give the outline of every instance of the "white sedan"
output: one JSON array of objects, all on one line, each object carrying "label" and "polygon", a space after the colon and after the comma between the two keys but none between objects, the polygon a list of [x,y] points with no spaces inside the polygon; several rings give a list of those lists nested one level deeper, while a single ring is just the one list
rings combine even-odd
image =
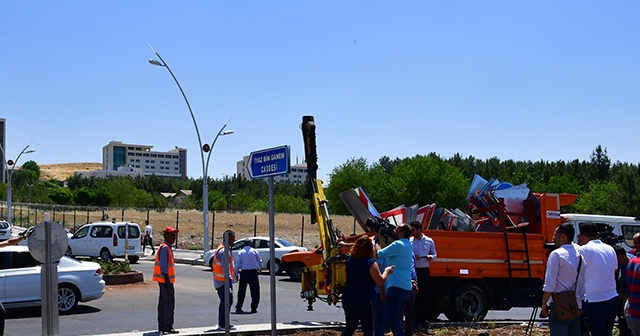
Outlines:
[{"label": "white sedan", "polygon": [[[247,238],[236,240],[231,249],[234,260],[237,260],[238,251],[243,248],[246,240],[252,240],[252,247],[258,251],[262,260],[262,270],[270,270],[270,242],[269,237],[250,237]],[[293,243],[281,238],[274,238],[275,247],[274,245],[275,259],[276,273],[280,273],[279,265],[282,259],[282,256],[287,253],[294,252],[307,251],[307,248],[294,245]],[[213,256],[215,249],[206,252],[203,256],[203,265],[212,267]]]},{"label": "white sedan", "polygon": [[[12,308],[40,306],[41,302],[41,264],[32,257],[27,246],[9,246],[0,249],[0,300],[6,308]],[[84,302],[98,299],[102,297],[105,291],[105,283],[102,277],[102,270],[99,264],[92,262],[83,262],[63,256],[58,263],[58,308],[60,312],[68,312],[77,306],[79,302]]]}]

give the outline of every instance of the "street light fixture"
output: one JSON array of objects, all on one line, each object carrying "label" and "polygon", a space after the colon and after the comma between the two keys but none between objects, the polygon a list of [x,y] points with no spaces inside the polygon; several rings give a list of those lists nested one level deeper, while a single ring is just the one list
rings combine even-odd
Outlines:
[{"label": "street light fixture", "polygon": [[[218,138],[226,135],[233,134],[234,130],[225,130],[229,121],[223,125],[216,135],[211,145],[211,146],[202,143],[198,126],[190,104],[179,82],[168,65],[157,51],[150,46],[150,47],[155,54],[160,60],[149,59],[150,64],[166,68],[174,80],[180,91],[185,101],[191,116],[195,129],[199,145],[202,163],[203,179],[203,220],[204,242],[203,247],[205,252],[209,250],[208,237],[209,226],[208,213],[209,204],[208,201],[208,174],[209,160],[213,149]],[[206,160],[205,159],[205,153],[207,153]]]},{"label": "street light fixture", "polygon": [[[31,144],[29,144],[20,152],[15,161],[11,160],[7,160],[4,164],[5,166],[5,170],[9,171],[8,175],[7,196],[7,221],[12,225],[12,178],[14,171],[14,169],[22,155],[32,153],[36,151],[35,149],[29,149]],[[4,159],[5,157],[4,149],[0,145],[0,150]],[[9,165],[11,167],[9,170]]]}]

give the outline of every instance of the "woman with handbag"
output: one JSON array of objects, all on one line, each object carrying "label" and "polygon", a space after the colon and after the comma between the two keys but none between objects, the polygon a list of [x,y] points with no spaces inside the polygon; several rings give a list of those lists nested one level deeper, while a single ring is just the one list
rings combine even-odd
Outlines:
[{"label": "woman with handbag", "polygon": [[564,336],[568,335],[581,336],[580,325],[580,315],[581,303],[576,292],[578,285],[578,276],[581,266],[581,257],[576,246],[572,242],[575,232],[574,226],[568,223],[562,223],[554,230],[554,241],[556,249],[551,252],[548,259],[543,290],[542,310],[541,314],[549,317],[550,336]]}]

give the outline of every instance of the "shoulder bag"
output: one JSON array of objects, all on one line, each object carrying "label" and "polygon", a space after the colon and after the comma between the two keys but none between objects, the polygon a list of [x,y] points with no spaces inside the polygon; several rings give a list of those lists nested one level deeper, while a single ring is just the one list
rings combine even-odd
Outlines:
[{"label": "shoulder bag", "polygon": [[[575,289],[557,293],[552,293],[552,297],[557,318],[560,320],[565,320],[570,319],[581,316],[581,311],[578,306]],[[581,268],[582,260],[580,255],[578,268],[576,278],[576,282],[575,286],[577,287],[578,276]]]}]

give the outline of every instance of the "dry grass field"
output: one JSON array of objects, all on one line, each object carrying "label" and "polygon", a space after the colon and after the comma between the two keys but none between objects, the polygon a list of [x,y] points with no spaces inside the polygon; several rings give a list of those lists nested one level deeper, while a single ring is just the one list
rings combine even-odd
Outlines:
[{"label": "dry grass field", "polygon": [[[178,238],[178,248],[198,250],[203,249],[204,238],[203,233],[203,216],[202,211],[168,209],[163,212],[149,210],[119,209],[113,208],[97,211],[78,211],[67,209],[54,208],[46,210],[30,210],[26,208],[14,208],[14,225],[23,226],[30,226],[43,220],[45,211],[49,213],[51,220],[61,223],[64,227],[72,232],[84,224],[101,220],[103,213],[109,216],[109,220],[125,221],[138,223],[142,228],[147,217],[153,227],[155,236],[160,237],[163,229],[169,225],[180,230]],[[213,233],[213,243],[209,246],[216,246],[222,239],[222,235],[225,230],[230,229],[234,231],[238,239],[253,236],[269,236],[269,213],[217,212],[209,211],[209,234]],[[274,214],[274,232],[276,237],[284,238],[295,244],[312,249],[319,244],[319,234],[317,225],[310,223],[310,216],[306,214]],[[332,216],[333,224],[347,236],[354,233],[354,219],[350,216]],[[3,203],[0,207],[0,212],[7,213]],[[362,233],[361,229],[356,223],[356,233]]]},{"label": "dry grass field", "polygon": [[[209,229],[210,235],[213,229],[213,247],[222,241],[222,233],[229,228],[235,232],[238,239],[253,236],[269,236],[269,213],[215,212],[210,212]],[[203,217],[202,212],[193,210],[187,211],[182,210],[178,212],[150,213],[149,218],[155,232],[159,235],[163,228],[169,225],[176,227],[180,230],[178,238],[178,247],[189,249],[202,249],[203,241]],[[320,243],[317,225],[310,223],[310,216],[301,214],[274,214],[274,232],[276,237],[284,238],[295,244],[312,249]],[[347,236],[353,232],[353,216],[333,216],[332,219],[335,225]],[[142,224],[146,218],[146,212],[138,213],[127,210],[125,218]],[[356,233],[363,232],[356,224]]]},{"label": "dry grass field", "polygon": [[[188,249],[203,249],[203,215],[201,211],[191,210],[167,210],[163,212],[110,209],[106,209],[104,213],[117,220],[136,222],[142,226],[148,217],[158,237],[163,228],[169,225],[179,228],[178,247]],[[222,233],[228,229],[235,230],[237,238],[242,238],[255,235],[262,236],[269,236],[269,215],[265,213],[209,212],[209,232],[213,234],[215,244],[221,241]],[[311,224],[309,214],[275,214],[274,229],[275,235],[311,249],[319,244],[319,235],[317,226]],[[51,179],[64,180],[78,171],[88,171],[102,169],[102,163],[84,162],[80,163],[52,164],[39,164],[42,179]],[[49,210],[52,220],[62,223],[66,228],[73,230],[88,222],[99,221],[102,216],[102,211],[85,212],[57,209]],[[354,232],[354,221],[352,216],[332,216],[333,222],[346,236]],[[43,217],[42,211],[38,212],[15,209],[13,216],[21,217],[24,223],[36,223],[42,221]],[[356,232],[360,234],[361,230],[357,225]],[[21,220],[14,220],[19,224]]]},{"label": "dry grass field", "polygon": [[82,162],[80,163],[49,164],[39,165],[41,172],[41,179],[47,180],[54,179],[62,181],[73,175],[76,171],[89,171],[98,170],[102,169],[102,163],[86,162]]}]

